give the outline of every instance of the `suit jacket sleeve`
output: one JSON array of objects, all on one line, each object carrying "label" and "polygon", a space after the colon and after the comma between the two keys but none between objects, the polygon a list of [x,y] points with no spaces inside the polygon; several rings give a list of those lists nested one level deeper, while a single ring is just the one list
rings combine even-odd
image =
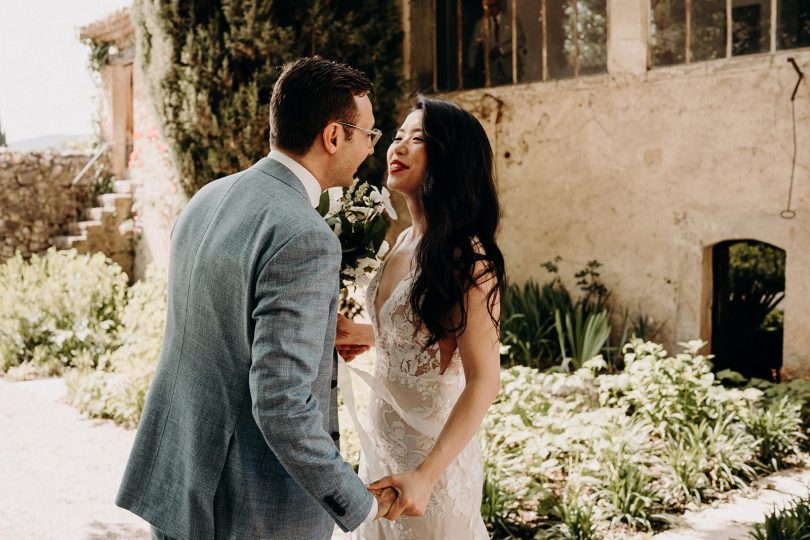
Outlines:
[{"label": "suit jacket sleeve", "polygon": [[344,531],[354,529],[365,520],[371,507],[373,498],[349,464],[342,459],[333,440],[324,428],[324,420],[311,389],[327,346],[331,355],[334,344],[334,327],[340,258],[340,244],[329,229],[312,228],[299,231],[273,255],[260,271],[256,287],[253,317],[255,323],[250,374],[250,387],[253,415],[268,445],[286,470],[333,518]]}]

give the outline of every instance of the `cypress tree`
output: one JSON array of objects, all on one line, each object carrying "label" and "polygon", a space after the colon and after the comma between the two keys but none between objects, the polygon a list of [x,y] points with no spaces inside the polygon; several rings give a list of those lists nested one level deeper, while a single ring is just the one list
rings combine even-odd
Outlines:
[{"label": "cypress tree", "polygon": [[2,124],[0,122],[0,147],[4,147],[7,146],[6,134],[5,133],[2,128]]},{"label": "cypress tree", "polygon": [[[248,167],[268,152],[268,106],[272,87],[284,63],[295,58],[317,54],[327,58],[347,63],[365,72],[375,85],[375,115],[378,127],[390,134],[396,122],[396,102],[402,94],[401,25],[395,0],[376,0],[364,2],[316,0],[211,0],[204,2],[179,2],[171,0],[135,0],[133,13],[138,29],[138,52],[156,110],[183,188],[190,195],[212,180]],[[385,157],[379,148],[358,173],[362,179],[380,184],[385,166]]]}]

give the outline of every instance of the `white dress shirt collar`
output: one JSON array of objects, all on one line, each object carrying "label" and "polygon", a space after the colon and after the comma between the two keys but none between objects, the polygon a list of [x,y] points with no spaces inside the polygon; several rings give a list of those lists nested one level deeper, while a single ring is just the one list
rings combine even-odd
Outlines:
[{"label": "white dress shirt collar", "polygon": [[280,163],[289,169],[299,180],[303,184],[313,207],[317,207],[320,200],[322,190],[321,186],[313,174],[297,161],[288,155],[277,149],[273,149],[267,157]]}]

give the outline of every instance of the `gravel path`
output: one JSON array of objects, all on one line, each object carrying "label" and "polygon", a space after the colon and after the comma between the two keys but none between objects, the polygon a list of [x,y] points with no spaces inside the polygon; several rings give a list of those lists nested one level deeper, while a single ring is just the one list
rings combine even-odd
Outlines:
[{"label": "gravel path", "polygon": [[[114,505],[114,500],[136,432],[120,428],[110,421],[90,420],[82,417],[77,410],[65,402],[66,387],[60,378],[23,382],[13,382],[0,377],[0,539],[29,540],[90,540],[113,539],[139,540],[151,538],[148,524],[133,514]],[[349,538],[336,528],[335,539]]]},{"label": "gravel path", "polygon": [[135,432],[117,427],[112,422],[88,420],[81,417],[78,411],[64,402],[64,385],[60,378],[26,382],[13,382],[0,378],[0,539],[55,539],[62,540],[83,539],[141,539],[150,537],[147,524],[136,516],[114,505],[114,499],[132,443]]}]

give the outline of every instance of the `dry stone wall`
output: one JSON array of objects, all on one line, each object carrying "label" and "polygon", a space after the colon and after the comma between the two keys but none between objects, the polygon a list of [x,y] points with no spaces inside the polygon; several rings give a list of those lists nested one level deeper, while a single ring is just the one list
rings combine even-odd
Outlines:
[{"label": "dry stone wall", "polygon": [[8,260],[17,250],[24,256],[45,251],[54,243],[54,238],[66,230],[68,223],[76,221],[80,209],[92,206],[89,182],[80,182],[78,186],[73,186],[72,181],[76,175],[89,160],[91,155],[76,153],[30,152],[23,153],[0,150],[0,262]]}]

